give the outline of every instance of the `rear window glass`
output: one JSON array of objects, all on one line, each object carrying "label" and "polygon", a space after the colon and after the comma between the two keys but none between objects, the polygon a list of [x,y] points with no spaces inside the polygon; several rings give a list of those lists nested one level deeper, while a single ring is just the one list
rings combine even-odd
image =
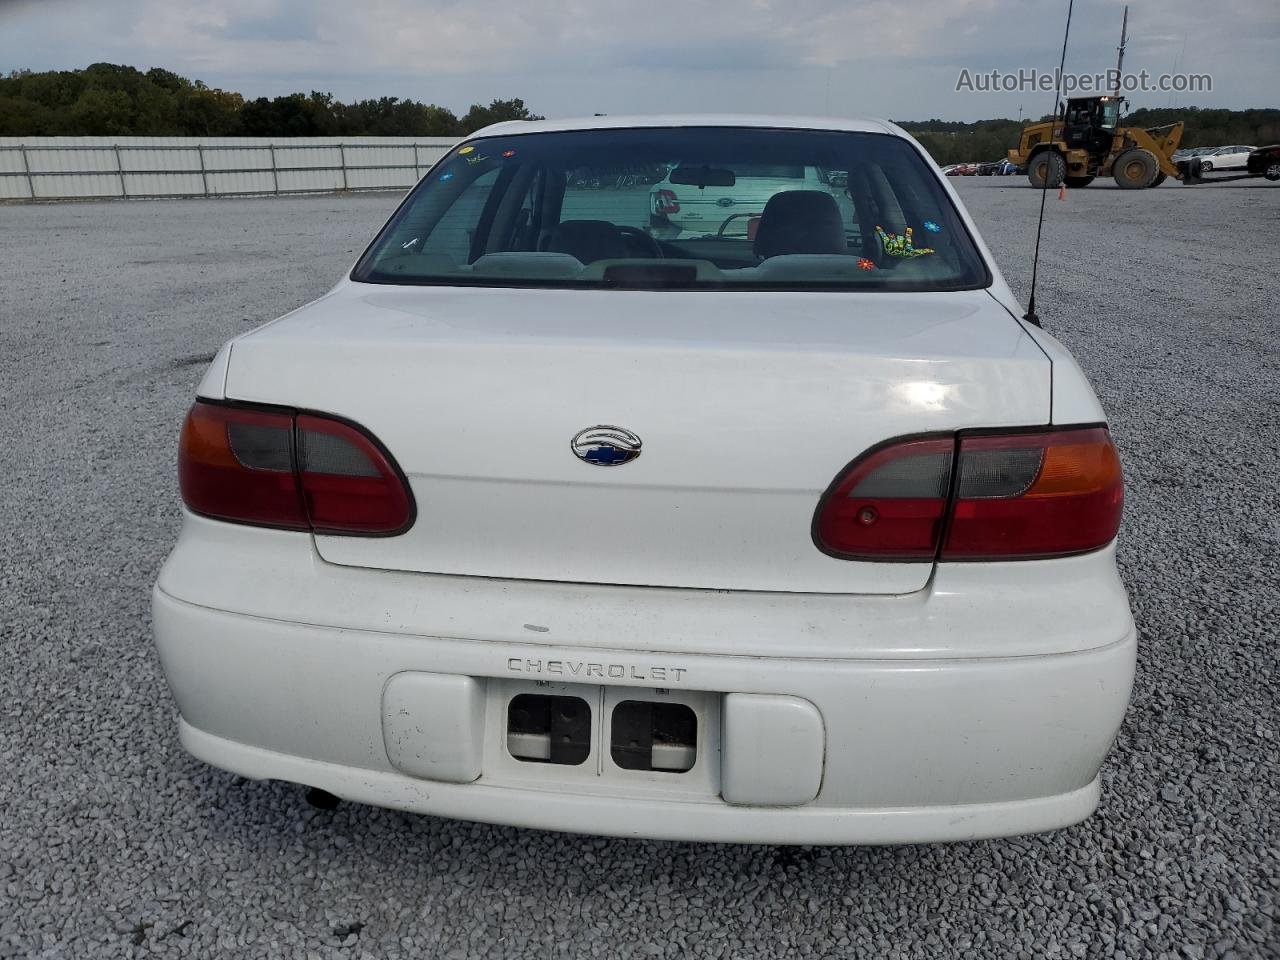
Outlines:
[{"label": "rear window glass", "polygon": [[654,289],[741,289],[956,290],[988,286],[991,278],[952,202],[924,158],[903,139],[885,134],[743,128],[690,127],[517,134],[473,140],[452,151],[419,183],[352,272],[354,280],[372,283]]},{"label": "rear window glass", "polygon": [[744,164],[735,166],[735,174],[740,178],[749,177],[802,180],[805,176],[805,167],[797,165],[769,164]]}]

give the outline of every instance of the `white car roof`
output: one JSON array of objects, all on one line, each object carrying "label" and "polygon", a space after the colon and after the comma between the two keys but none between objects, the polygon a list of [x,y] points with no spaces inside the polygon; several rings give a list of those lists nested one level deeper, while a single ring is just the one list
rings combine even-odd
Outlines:
[{"label": "white car roof", "polygon": [[473,137],[532,133],[633,128],[695,127],[715,126],[881,133],[903,136],[903,131],[889,121],[872,119],[863,120],[828,117],[734,114],[653,114],[638,115],[601,116],[533,121],[507,121],[491,125],[476,132]]}]

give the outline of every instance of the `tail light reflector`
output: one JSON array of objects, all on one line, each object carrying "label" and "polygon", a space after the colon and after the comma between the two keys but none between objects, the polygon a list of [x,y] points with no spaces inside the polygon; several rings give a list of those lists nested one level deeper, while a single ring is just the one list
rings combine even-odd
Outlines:
[{"label": "tail light reflector", "polygon": [[1118,533],[1123,507],[1123,480],[1118,455],[1104,426],[1062,430],[907,440],[880,447],[854,462],[837,480],[821,502],[814,520],[814,540],[826,552],[841,558],[884,561],[1031,559],[1094,551],[1110,542]]},{"label": "tail light reflector", "polygon": [[315,415],[196,402],[187,415],[179,448],[179,480],[184,503],[195,513],[233,522],[330,534],[376,536],[400,533],[412,523],[414,507],[407,485],[391,459],[371,437],[349,423]]}]

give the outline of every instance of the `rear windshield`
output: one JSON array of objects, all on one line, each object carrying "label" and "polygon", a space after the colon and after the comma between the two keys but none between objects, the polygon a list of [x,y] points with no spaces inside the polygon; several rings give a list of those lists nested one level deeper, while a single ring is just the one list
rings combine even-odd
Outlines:
[{"label": "rear windshield", "polygon": [[725,289],[954,290],[987,287],[991,278],[956,210],[924,158],[903,139],[883,134],[746,128],[655,128],[516,134],[472,140],[448,154],[412,192],[357,265],[352,279],[370,283],[642,289]]}]

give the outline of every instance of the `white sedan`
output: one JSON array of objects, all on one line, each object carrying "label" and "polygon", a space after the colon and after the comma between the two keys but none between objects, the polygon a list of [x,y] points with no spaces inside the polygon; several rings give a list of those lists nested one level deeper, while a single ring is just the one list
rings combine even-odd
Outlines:
[{"label": "white sedan", "polygon": [[[350,273],[319,300],[225,344],[202,381],[181,433],[178,467],[185,525],[153,591],[154,636],[179,712],[180,741],[198,758],[246,777],[300,782],[315,795],[479,821],[611,835],[710,841],[829,844],[955,840],[1051,830],[1088,817],[1100,798],[1098,772],[1125,713],[1135,665],[1136,632],[1114,558],[1124,484],[1104,413],[1080,370],[1059,342],[1028,322],[953,191],[916,141],[886,122],[726,117],[603,118],[498,124],[459,144],[407,197]],[[623,171],[690,157],[684,177],[718,184],[770,165],[849,171],[840,187],[803,180],[767,198],[753,234],[653,237],[633,192],[578,188],[570,170]]]},{"label": "white sedan", "polygon": [[1202,172],[1244,169],[1247,165],[1249,155],[1257,147],[1244,145],[1233,145],[1219,148],[1200,156]]}]

